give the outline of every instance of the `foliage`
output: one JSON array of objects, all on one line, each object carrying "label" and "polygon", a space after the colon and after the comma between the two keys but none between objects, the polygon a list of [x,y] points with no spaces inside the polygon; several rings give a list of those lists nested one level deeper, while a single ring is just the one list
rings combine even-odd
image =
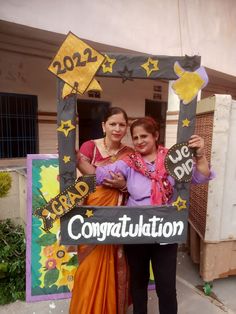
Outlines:
[{"label": "foliage", "polygon": [[12,179],[9,173],[7,172],[0,172],[0,198],[7,196],[8,193],[11,187],[12,181]]},{"label": "foliage", "polygon": [[0,305],[5,304],[16,301],[17,299],[24,300],[25,298],[25,254],[26,250],[24,230],[22,226],[16,225],[9,219],[0,222]]}]

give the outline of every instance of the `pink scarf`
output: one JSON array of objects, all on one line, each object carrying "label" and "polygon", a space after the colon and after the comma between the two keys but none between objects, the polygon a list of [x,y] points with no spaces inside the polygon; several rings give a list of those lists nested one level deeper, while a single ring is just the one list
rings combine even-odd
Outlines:
[{"label": "pink scarf", "polygon": [[155,162],[155,172],[150,172],[147,168],[147,166],[140,153],[135,152],[124,157],[123,159],[131,168],[147,177],[152,181],[151,192],[151,205],[158,205],[167,204],[173,192],[173,189],[167,177],[168,175],[165,168],[164,163],[165,157],[168,151],[169,150],[159,145]]}]

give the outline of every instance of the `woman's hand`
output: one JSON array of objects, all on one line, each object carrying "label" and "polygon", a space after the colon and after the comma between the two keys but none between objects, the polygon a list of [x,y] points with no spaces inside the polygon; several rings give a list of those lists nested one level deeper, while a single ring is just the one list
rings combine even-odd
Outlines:
[{"label": "woman's hand", "polygon": [[115,188],[121,190],[125,188],[126,186],[126,181],[124,177],[121,173],[118,173],[110,172],[111,178],[105,178],[103,181],[103,185],[108,187]]},{"label": "woman's hand", "polygon": [[188,145],[189,143],[189,148],[191,148],[195,149],[195,153],[194,155],[196,163],[196,167],[198,171],[207,177],[210,175],[210,170],[208,162],[206,158],[204,149],[205,147],[203,138],[197,135],[192,135],[189,140]]},{"label": "woman's hand", "polygon": [[205,147],[204,143],[204,139],[201,137],[197,135],[192,135],[188,141],[189,147],[195,149],[195,154],[193,155],[197,158],[205,156],[205,154],[204,147]]}]

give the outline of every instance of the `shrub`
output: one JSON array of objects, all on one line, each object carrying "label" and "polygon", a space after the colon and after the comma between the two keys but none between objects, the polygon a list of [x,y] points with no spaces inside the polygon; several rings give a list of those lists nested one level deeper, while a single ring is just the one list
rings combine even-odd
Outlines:
[{"label": "shrub", "polygon": [[11,187],[12,181],[12,179],[9,173],[7,172],[0,172],[0,198],[7,196],[8,193]]},{"label": "shrub", "polygon": [[16,225],[9,219],[0,222],[0,305],[5,304],[16,301],[17,299],[24,300],[25,298],[25,254],[26,250],[24,230],[21,225]]}]

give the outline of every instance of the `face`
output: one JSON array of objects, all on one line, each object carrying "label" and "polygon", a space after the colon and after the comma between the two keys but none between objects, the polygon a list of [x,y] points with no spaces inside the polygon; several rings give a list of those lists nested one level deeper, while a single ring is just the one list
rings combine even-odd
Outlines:
[{"label": "face", "polygon": [[136,151],[143,155],[143,156],[151,154],[155,152],[156,152],[156,142],[158,138],[158,132],[155,137],[153,134],[146,131],[143,126],[136,126],[135,128],[134,126],[132,140]]},{"label": "face", "polygon": [[106,138],[113,142],[120,142],[122,139],[126,134],[127,128],[127,124],[125,119],[122,113],[118,113],[120,114],[117,114],[110,116],[106,122],[102,124],[103,130],[106,134]]}]

